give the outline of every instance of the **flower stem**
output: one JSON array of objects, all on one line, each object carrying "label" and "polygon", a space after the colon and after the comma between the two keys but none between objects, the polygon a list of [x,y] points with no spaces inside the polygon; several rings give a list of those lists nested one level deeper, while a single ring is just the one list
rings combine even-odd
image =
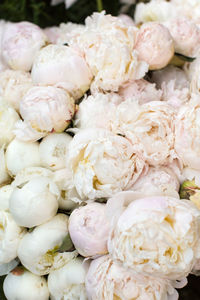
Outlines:
[{"label": "flower stem", "polygon": [[96,0],[97,4],[97,8],[98,12],[101,12],[103,9],[103,5],[102,0]]}]

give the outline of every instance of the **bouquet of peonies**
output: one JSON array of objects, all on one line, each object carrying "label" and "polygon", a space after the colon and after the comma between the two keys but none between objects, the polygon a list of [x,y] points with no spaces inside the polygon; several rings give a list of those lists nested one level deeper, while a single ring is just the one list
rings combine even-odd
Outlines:
[{"label": "bouquet of peonies", "polygon": [[[2,286],[7,300],[102,300],[177,300],[179,296],[177,290],[185,286],[188,274],[200,275],[200,71],[200,1],[178,0],[151,0],[150,2],[137,4],[134,19],[124,14],[115,17],[102,11],[87,17],[84,25],[69,22],[43,29],[32,23],[25,21],[16,23],[0,20],[0,269],[0,276],[6,276]],[[135,1],[123,1],[122,11]],[[67,7],[76,1],[65,1]],[[61,1],[51,1],[54,6]]]}]

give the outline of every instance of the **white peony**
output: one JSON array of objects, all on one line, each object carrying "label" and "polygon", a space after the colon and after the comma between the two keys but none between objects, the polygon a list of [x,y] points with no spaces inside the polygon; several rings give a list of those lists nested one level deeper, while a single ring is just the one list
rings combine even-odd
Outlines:
[{"label": "white peony", "polygon": [[148,172],[140,177],[136,182],[130,189],[130,190],[134,191],[137,196],[137,198],[143,198],[149,196],[170,196],[172,197],[179,198],[179,194],[178,194],[180,186],[179,180],[178,179],[175,173],[169,167],[165,166],[159,166],[155,167],[149,167],[149,168]]},{"label": "white peony", "polygon": [[96,198],[108,197],[117,192],[128,189],[137,179],[143,171],[145,164],[141,156],[135,151],[133,146],[130,141],[123,137],[112,133],[106,130],[97,128],[81,129],[74,137],[69,146],[69,150],[67,160],[72,172],[74,185],[81,199],[86,200],[88,199],[93,200]]},{"label": "white peony", "polygon": [[6,160],[6,164],[8,171],[12,176],[16,175],[19,171],[27,167],[41,166],[39,152],[39,143],[35,142],[29,142],[31,143],[23,142],[15,138],[8,146],[6,150],[5,158]]},{"label": "white peony", "polygon": [[100,255],[106,254],[108,252],[107,247],[107,243],[108,235],[110,227],[109,220],[106,215],[106,208],[104,204],[96,203],[90,203],[85,206],[75,209],[72,213],[69,218],[69,230],[70,236],[75,247],[79,254],[85,257],[95,256]]},{"label": "white peony", "polygon": [[63,2],[65,2],[66,9],[67,9],[74,4],[77,0],[51,0],[51,5],[54,5],[52,6],[59,4]]},{"label": "white peony", "polygon": [[0,146],[4,145],[5,143],[6,147],[12,140],[15,136],[13,132],[14,128],[15,122],[19,120],[19,116],[15,110],[0,99]]},{"label": "white peony", "polygon": [[10,197],[9,202],[9,209],[14,219],[18,225],[31,228],[32,227],[39,225],[48,221],[55,216],[58,208],[58,201],[60,194],[60,192],[56,185],[51,179],[43,177],[39,177],[32,179],[23,185],[15,187]]},{"label": "white peony", "polygon": [[200,58],[198,57],[191,63],[185,64],[185,70],[187,75],[188,75],[190,83],[190,89],[191,93],[200,94],[200,76],[199,72],[200,64]]},{"label": "white peony", "polygon": [[134,49],[135,42],[138,29],[134,26],[127,26],[123,21],[116,17],[109,15],[105,15],[105,12],[100,13],[94,13],[91,17],[87,17],[86,20],[85,30],[69,43],[80,48],[83,52],[87,62],[94,76],[94,81],[91,87],[92,91],[118,91],[119,86],[128,80],[141,79],[148,70],[148,65],[144,62],[139,60],[137,53]]},{"label": "white peony", "polygon": [[161,164],[165,164],[173,160],[177,156],[174,150],[174,110],[168,105],[160,101],[155,101],[149,102],[140,106],[134,100],[134,103],[131,99],[127,99],[129,100],[123,102],[118,106],[117,115],[114,127],[116,132],[124,135],[135,143],[138,150],[142,154],[145,159],[150,165],[157,166]]},{"label": "white peony", "polygon": [[18,249],[18,256],[21,262],[28,270],[37,275],[46,275],[51,271],[60,268],[70,260],[76,256],[76,252],[67,252],[59,253],[58,251],[60,247],[63,243],[68,234],[68,217],[63,214],[58,214],[47,222],[43,224],[36,227],[32,232],[28,232],[23,238],[20,243]]},{"label": "white peony", "polygon": [[45,85],[54,85],[61,88],[64,88],[73,98],[78,99],[82,97],[85,92],[89,89],[91,83],[92,75],[90,70],[82,54],[78,51],[70,47],[62,45],[49,45],[43,48],[38,54],[34,62],[31,75],[33,80],[34,84]]},{"label": "white peony", "polygon": [[68,146],[72,138],[71,136],[65,133],[51,133],[42,140],[39,146],[39,151],[41,162],[43,166],[52,170],[57,170],[65,168],[65,160],[67,152]]},{"label": "white peony", "polygon": [[110,130],[112,129],[113,120],[116,118],[116,112],[117,106],[122,100],[120,96],[114,93],[106,93],[108,94],[97,93],[86,98],[81,102],[78,108],[78,110],[75,116],[75,126],[81,129],[90,128],[102,128]]},{"label": "white peony", "polygon": [[56,40],[56,44],[62,45],[65,44],[70,44],[72,40],[77,38],[79,36],[84,32],[85,26],[81,24],[71,23],[72,22],[68,22],[66,23],[61,23],[59,27],[59,34]]},{"label": "white peony", "polygon": [[18,70],[6,70],[2,72],[0,72],[0,94],[4,101],[11,105],[16,111],[19,111],[19,108],[20,102],[27,91],[33,86],[30,74],[27,72],[22,71]]},{"label": "white peony", "polygon": [[5,185],[1,187],[0,188],[0,210],[9,211],[9,200],[14,188],[10,183],[9,185]]},{"label": "white peony", "polygon": [[146,3],[138,3],[136,7],[134,18],[137,24],[149,22],[164,22],[169,20],[177,15],[176,7],[175,7],[169,2],[161,0],[151,0],[150,2]]},{"label": "white peony", "polygon": [[126,267],[130,267],[135,273],[173,280],[181,279],[187,276],[191,271],[196,261],[200,256],[200,241],[199,243],[200,215],[199,211],[190,201],[169,197],[149,197],[132,201],[136,198],[134,192],[124,192],[113,197],[110,201],[110,210],[115,203],[126,202],[131,202],[126,209],[121,208],[121,215],[118,211],[119,218],[113,224],[113,228],[110,233],[108,241],[108,249],[110,254],[114,261],[116,260],[122,263]]},{"label": "white peony", "polygon": [[3,288],[5,295],[8,300],[37,300],[35,299],[42,300],[48,300],[49,298],[49,293],[47,283],[45,278],[35,275],[28,271],[24,270],[20,270],[18,275],[16,270],[8,274],[5,279],[3,284]]},{"label": "white peony", "polygon": [[9,176],[6,164],[5,149],[5,148],[3,145],[0,149],[0,185],[4,184],[9,183],[10,179],[10,176]]},{"label": "white peony", "polygon": [[200,156],[199,158],[200,148],[199,142],[200,134],[200,126],[199,122],[200,110],[200,100],[199,95],[193,95],[191,101],[186,105],[181,108],[177,116],[175,126],[175,149],[177,153],[179,158],[183,161],[184,166],[198,170],[200,170]]},{"label": "white peony", "polygon": [[178,294],[174,287],[176,284],[167,280],[158,279],[152,278],[142,275],[137,275],[130,272],[130,270],[124,268],[115,262],[111,260],[110,256],[103,256],[92,261],[88,270],[85,281],[87,294],[89,300],[126,300],[130,299],[139,300],[178,300]]},{"label": "white peony", "polygon": [[177,10],[179,15],[182,15],[192,20],[199,25],[200,23],[200,4],[199,0],[173,0],[169,1],[172,3],[174,9],[175,8]]},{"label": "white peony", "polygon": [[29,22],[21,22],[17,23],[10,23],[6,24],[2,37],[2,54],[3,58],[6,63],[10,68],[15,70],[30,71],[35,57],[37,53],[46,43],[47,39],[45,35],[42,30],[36,25]]},{"label": "white peony", "polygon": [[20,104],[20,113],[25,122],[20,121],[16,123],[14,132],[19,140],[26,141],[35,141],[45,136],[50,132],[60,132],[64,131],[69,124],[73,116],[75,109],[75,105],[74,101],[64,90],[54,87],[41,87],[37,86],[30,89],[21,101]]},{"label": "white peony", "polygon": [[168,65],[174,54],[174,43],[171,35],[168,29],[164,26],[156,22],[150,22],[142,25],[139,30],[137,34],[137,38],[135,46],[135,50],[137,50],[139,59],[146,62],[149,66],[149,70],[155,70],[160,69]]},{"label": "white peony", "polygon": [[0,260],[0,264],[6,263],[10,263],[9,262],[17,257],[17,251],[20,241],[23,237],[25,233],[25,229],[17,225],[12,216],[9,212],[7,212],[0,210]]},{"label": "white peony", "polygon": [[156,88],[155,84],[153,84],[143,79],[140,80],[130,81],[129,81],[122,85],[119,89],[119,94],[122,98],[123,100],[132,99],[132,101],[136,101],[140,104],[144,104],[148,102],[155,101],[160,101],[161,99],[162,92]]},{"label": "white peony", "polygon": [[50,272],[49,276],[48,277],[48,286],[50,294],[50,298],[53,300],[86,300],[88,299],[86,295],[85,284],[85,271],[83,265],[83,260],[80,258],[75,258],[70,261],[61,268],[57,270]]}]

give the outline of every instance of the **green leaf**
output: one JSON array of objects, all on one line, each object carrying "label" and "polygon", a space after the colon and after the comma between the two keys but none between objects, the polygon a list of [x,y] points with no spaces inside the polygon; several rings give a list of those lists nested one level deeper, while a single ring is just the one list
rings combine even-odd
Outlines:
[{"label": "green leaf", "polygon": [[187,181],[183,182],[183,183],[180,188],[179,192],[181,200],[182,199],[188,199],[189,201],[190,197],[190,196],[194,195],[197,189],[198,189],[200,188],[196,185],[194,180],[192,181]]},{"label": "green leaf", "polygon": [[197,58],[193,57],[189,57],[178,53],[175,53],[175,57],[176,56],[183,61],[188,62],[192,62]]}]

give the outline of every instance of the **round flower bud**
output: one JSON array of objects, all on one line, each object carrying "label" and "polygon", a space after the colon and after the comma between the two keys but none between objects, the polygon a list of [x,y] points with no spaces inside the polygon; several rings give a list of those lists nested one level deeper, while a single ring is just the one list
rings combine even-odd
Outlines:
[{"label": "round flower bud", "polygon": [[17,111],[19,111],[19,107],[20,103],[21,100],[29,89],[33,86],[32,81],[30,74],[30,73],[22,71],[16,70],[6,70],[0,73],[0,94],[4,100],[8,103]]},{"label": "round flower bud", "polygon": [[178,300],[178,294],[169,280],[158,279],[147,277],[142,274],[140,275],[132,273],[129,269],[124,268],[115,262],[111,260],[110,256],[101,256],[90,263],[89,269],[87,273],[85,282],[88,299],[95,300],[119,300],[123,299],[148,300],[152,299],[159,300],[165,299],[166,300]]},{"label": "round flower bud", "polygon": [[102,128],[110,130],[112,129],[112,124],[115,117],[117,105],[123,100],[116,94],[114,93],[101,94],[103,93],[98,93],[85,98],[80,104],[78,110],[75,116],[75,123],[76,127],[83,129],[88,128]]},{"label": "round flower bud", "polygon": [[6,157],[6,164],[8,171],[12,176],[15,175],[21,170],[27,167],[29,167],[40,166],[39,145],[39,143],[35,142],[30,143],[24,142],[21,141],[15,138],[8,146],[6,152],[5,159]]},{"label": "round flower bud", "polygon": [[65,168],[66,152],[67,154],[68,145],[72,139],[73,138],[69,135],[65,133],[54,133],[50,134],[44,138],[43,139],[39,146],[39,151],[41,162],[41,164],[45,167],[50,169],[54,171],[60,169]]},{"label": "round flower bud", "polygon": [[37,275],[46,275],[51,271],[60,268],[70,260],[76,256],[76,252],[67,252],[59,253],[58,250],[62,245],[65,239],[68,235],[68,217],[63,214],[58,214],[47,222],[43,224],[36,227],[32,232],[28,232],[23,238],[20,243],[18,249],[18,256],[21,262],[28,270]]},{"label": "round flower bud", "polygon": [[109,221],[106,216],[106,208],[104,204],[96,203],[90,203],[85,206],[75,209],[70,216],[69,221],[69,230],[70,236],[74,245],[77,250],[82,256],[87,257],[106,254],[107,252],[107,242],[109,230],[110,226]]},{"label": "round flower bud", "polygon": [[4,294],[8,300],[37,300],[35,299],[42,300],[48,300],[49,298],[49,293],[46,280],[42,277],[33,274],[28,271],[24,270],[21,270],[20,274],[16,274],[16,272],[14,271],[8,274],[5,279],[3,285]]},{"label": "round flower bud", "polygon": [[12,185],[6,185],[2,187],[0,187],[0,210],[9,211],[9,200],[14,188]]},{"label": "round flower bud", "polygon": [[14,188],[9,201],[9,209],[14,219],[18,225],[30,228],[41,224],[46,222],[56,215],[58,207],[58,201],[60,193],[55,183],[51,179],[43,177],[37,177],[29,181],[22,186]]},{"label": "round flower bud", "polygon": [[138,52],[139,59],[144,61],[149,64],[149,70],[155,70],[160,69],[164,67],[169,63],[172,58],[174,54],[174,47],[173,40],[167,28],[160,24],[155,22],[151,22],[142,25],[139,30],[137,35],[137,39],[136,43],[135,48]]},{"label": "round flower bud", "polygon": [[48,277],[48,286],[51,298],[52,299],[62,300],[63,299],[73,300],[77,299],[86,300],[88,299],[86,294],[85,285],[85,271],[83,265],[83,260],[80,258],[75,258],[70,261],[61,268],[57,270],[51,272]]},{"label": "round flower bud", "polygon": [[20,121],[14,126],[16,127],[15,132],[16,136],[21,140],[26,141],[35,141],[45,136],[50,132],[60,132],[64,131],[69,124],[73,116],[75,110],[75,106],[74,101],[64,90],[54,87],[38,87],[40,86],[31,88],[20,102],[20,113],[25,122]]},{"label": "round flower bud", "polygon": [[172,35],[174,42],[175,51],[178,53],[185,55],[185,56],[194,57],[199,54],[200,46],[200,30],[198,26],[192,21],[184,17],[178,17],[176,18],[171,20],[165,23],[165,25],[169,30],[171,35]]},{"label": "round flower bud", "polygon": [[19,120],[19,116],[15,110],[11,107],[6,104],[1,100],[0,101],[0,146],[4,145],[4,144],[6,145],[12,141],[12,140],[15,136],[13,132],[14,128],[15,122]]},{"label": "round flower bud", "polygon": [[98,128],[82,129],[74,137],[69,145],[69,149],[67,158],[67,162],[72,172],[73,183],[79,195],[82,200],[88,199],[93,200],[96,198],[108,197],[117,192],[128,189],[135,182],[142,172],[145,166],[145,163],[135,150],[133,144],[127,139],[121,136],[112,133],[106,130]]},{"label": "round flower bud", "polygon": [[147,173],[142,175],[130,189],[130,190],[134,191],[137,196],[137,198],[142,198],[150,196],[169,196],[177,198],[179,198],[179,191],[180,185],[179,180],[176,175],[169,167],[163,166],[158,166],[156,167],[149,167],[149,169]]},{"label": "round flower bud", "polygon": [[181,107],[177,116],[175,126],[175,149],[179,157],[182,161],[184,165],[197,170],[200,170],[200,159],[199,155],[200,147],[199,143],[200,133],[199,117],[200,113],[200,100],[198,95],[195,95],[187,104]]},{"label": "round flower bud", "polygon": [[[108,243],[108,250],[113,260],[121,262],[124,266],[132,269],[139,274],[147,275],[172,280],[178,280],[187,276],[191,271],[197,259],[200,258],[200,241],[199,237],[200,221],[200,212],[189,200],[181,200],[170,197],[163,197],[152,197],[140,199],[131,202],[128,206],[121,214],[110,232]],[[127,199],[124,193],[115,196],[109,201],[119,202],[123,196],[126,201],[131,199],[131,192],[127,192]]]},{"label": "round flower bud", "polygon": [[0,148],[0,185],[3,184],[7,183],[11,180],[10,179],[6,165],[6,161],[5,154],[4,146]]},{"label": "round flower bud", "polygon": [[92,75],[90,70],[83,56],[76,50],[70,47],[61,45],[49,45],[41,50],[38,54],[34,62],[32,72],[31,74],[34,84],[45,85],[54,85],[66,89],[69,94],[75,99],[80,99],[89,88],[92,80]]},{"label": "round flower bud", "polygon": [[0,247],[0,264],[7,263],[17,257],[17,251],[19,244],[20,241],[23,237],[25,233],[25,229],[22,228],[17,225],[9,212],[7,212],[0,210],[0,230],[1,234]]},{"label": "round flower bud", "polygon": [[148,102],[161,100],[161,94],[162,94],[160,90],[157,90],[155,84],[153,84],[143,79],[139,80],[131,81],[129,81],[122,85],[119,89],[119,95],[123,98],[121,99],[126,100],[130,98],[133,100],[138,101],[139,104],[144,104]]},{"label": "round flower bud", "polygon": [[4,60],[10,68],[15,70],[30,71],[35,57],[37,53],[45,44],[47,39],[45,35],[41,29],[36,25],[28,22],[20,22],[18,23],[8,23],[5,27],[2,37],[2,55]]}]

